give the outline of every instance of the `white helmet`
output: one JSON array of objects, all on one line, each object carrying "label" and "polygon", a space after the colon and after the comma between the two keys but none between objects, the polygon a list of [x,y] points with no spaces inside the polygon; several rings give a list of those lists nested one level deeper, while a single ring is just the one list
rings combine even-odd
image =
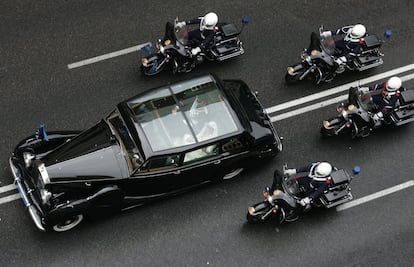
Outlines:
[{"label": "white helmet", "polygon": [[212,12],[211,12],[207,14],[201,19],[200,25],[200,29],[201,31],[205,29],[209,30],[213,30],[213,29],[216,25],[218,22],[218,17],[216,13]]},{"label": "white helmet", "polygon": [[366,27],[364,25],[360,24],[355,24],[357,25],[354,25],[351,31],[350,36],[351,38],[358,39],[364,37],[366,33]]},{"label": "white helmet", "polygon": [[402,82],[400,78],[398,77],[392,77],[387,81],[386,86],[386,90],[390,92],[393,92],[397,90],[402,86]]},{"label": "white helmet", "polygon": [[326,162],[322,162],[318,164],[315,169],[315,175],[318,177],[326,177],[330,175],[332,171],[332,165]]}]

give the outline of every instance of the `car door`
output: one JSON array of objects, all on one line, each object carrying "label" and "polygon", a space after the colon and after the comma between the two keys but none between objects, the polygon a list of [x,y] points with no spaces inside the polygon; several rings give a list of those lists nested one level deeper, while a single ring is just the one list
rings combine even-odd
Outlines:
[{"label": "car door", "polygon": [[156,157],[145,162],[134,176],[125,180],[123,186],[128,195],[139,197],[153,197],[177,191],[206,182],[216,177],[221,163],[219,150],[218,149],[218,144],[214,144],[198,148],[184,153],[172,155]]}]

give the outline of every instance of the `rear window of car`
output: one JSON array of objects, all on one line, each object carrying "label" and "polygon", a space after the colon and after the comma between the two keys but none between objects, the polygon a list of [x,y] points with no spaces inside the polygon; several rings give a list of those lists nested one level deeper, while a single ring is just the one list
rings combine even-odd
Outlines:
[{"label": "rear window of car", "polygon": [[174,84],[169,87],[157,89],[128,102],[128,105],[133,112],[136,126],[141,128],[144,133],[147,140],[153,151],[160,151],[202,142],[206,141],[238,131],[238,122],[235,115],[217,86],[216,82],[209,76],[206,76]]}]

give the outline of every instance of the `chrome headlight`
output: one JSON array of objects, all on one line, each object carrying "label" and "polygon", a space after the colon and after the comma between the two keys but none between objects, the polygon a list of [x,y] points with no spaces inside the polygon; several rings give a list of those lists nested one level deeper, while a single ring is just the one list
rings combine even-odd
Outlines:
[{"label": "chrome headlight", "polygon": [[305,58],[306,62],[311,63],[312,61],[310,56],[309,55],[305,56]]},{"label": "chrome headlight", "polygon": [[41,178],[43,182],[44,186],[45,185],[50,183],[50,178],[48,174],[45,166],[44,163],[43,163],[38,166],[38,170],[41,176]]},{"label": "chrome headlight", "polygon": [[273,198],[270,194],[267,199],[269,203],[273,204]]},{"label": "chrome headlight", "polygon": [[341,113],[344,118],[347,119],[348,115],[348,112],[345,110],[344,109]]},{"label": "chrome headlight", "polygon": [[41,189],[39,190],[41,197],[42,203],[45,204],[47,203],[52,195],[52,193],[45,189]]},{"label": "chrome headlight", "polygon": [[165,50],[164,46],[160,45],[159,49],[162,54],[166,53],[165,52]]},{"label": "chrome headlight", "polygon": [[256,212],[255,211],[254,207],[249,207],[248,210],[251,215],[252,215]]},{"label": "chrome headlight", "polygon": [[33,153],[29,152],[23,152],[23,157],[25,164],[26,168],[30,167],[33,159],[35,158],[35,155]]}]

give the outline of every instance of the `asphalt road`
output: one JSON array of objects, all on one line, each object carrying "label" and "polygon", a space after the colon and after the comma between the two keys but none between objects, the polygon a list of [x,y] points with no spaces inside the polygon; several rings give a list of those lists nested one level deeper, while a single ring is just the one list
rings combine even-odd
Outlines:
[{"label": "asphalt road", "polygon": [[[414,63],[412,15],[414,5],[412,1],[234,1],[158,1],[80,1],[0,1],[0,111],[2,122],[0,126],[0,188],[13,183],[7,159],[15,145],[23,138],[33,133],[39,123],[45,123],[47,129],[83,129],[91,126],[112,110],[115,104],[142,91],[176,80],[212,71],[222,78],[241,78],[255,90],[266,108],[389,70]],[[294,223],[281,225],[271,222],[247,226],[245,219],[247,206],[261,200],[262,189],[271,183],[272,172],[286,162],[291,166],[299,166],[315,160],[329,160],[337,166],[350,170],[354,165],[360,165],[363,172],[352,181],[353,197],[360,198],[413,179],[414,126],[410,125],[396,129],[384,129],[363,140],[336,139],[324,140],[318,136],[322,120],[335,115],[335,105],[330,106],[276,122],[275,126],[284,137],[284,150],[270,164],[257,166],[257,170],[243,173],[236,179],[207,186],[195,191],[139,208],[112,217],[87,222],[70,232],[61,234],[37,232],[20,200],[0,204],[0,266],[263,266],[411,266],[414,261],[414,186],[340,212],[334,210],[313,211]],[[74,69],[68,69],[68,64],[155,40],[163,35],[165,21],[176,18],[191,18],[210,11],[215,10],[222,21],[239,23],[243,15],[250,15],[251,22],[241,35],[247,53],[241,57],[221,63],[206,63],[189,74],[174,76],[168,72],[151,78],[142,77],[137,71],[142,52],[132,53]],[[329,84],[317,85],[304,83],[287,87],[283,80],[286,66],[298,60],[301,48],[308,46],[310,33],[323,24],[328,29],[356,22],[363,22],[370,32],[382,35],[385,29],[392,29],[393,35],[383,46],[385,64],[377,68],[361,73],[345,73]],[[414,87],[414,79],[404,82],[405,87]],[[1,193],[0,198],[17,192]]]}]

